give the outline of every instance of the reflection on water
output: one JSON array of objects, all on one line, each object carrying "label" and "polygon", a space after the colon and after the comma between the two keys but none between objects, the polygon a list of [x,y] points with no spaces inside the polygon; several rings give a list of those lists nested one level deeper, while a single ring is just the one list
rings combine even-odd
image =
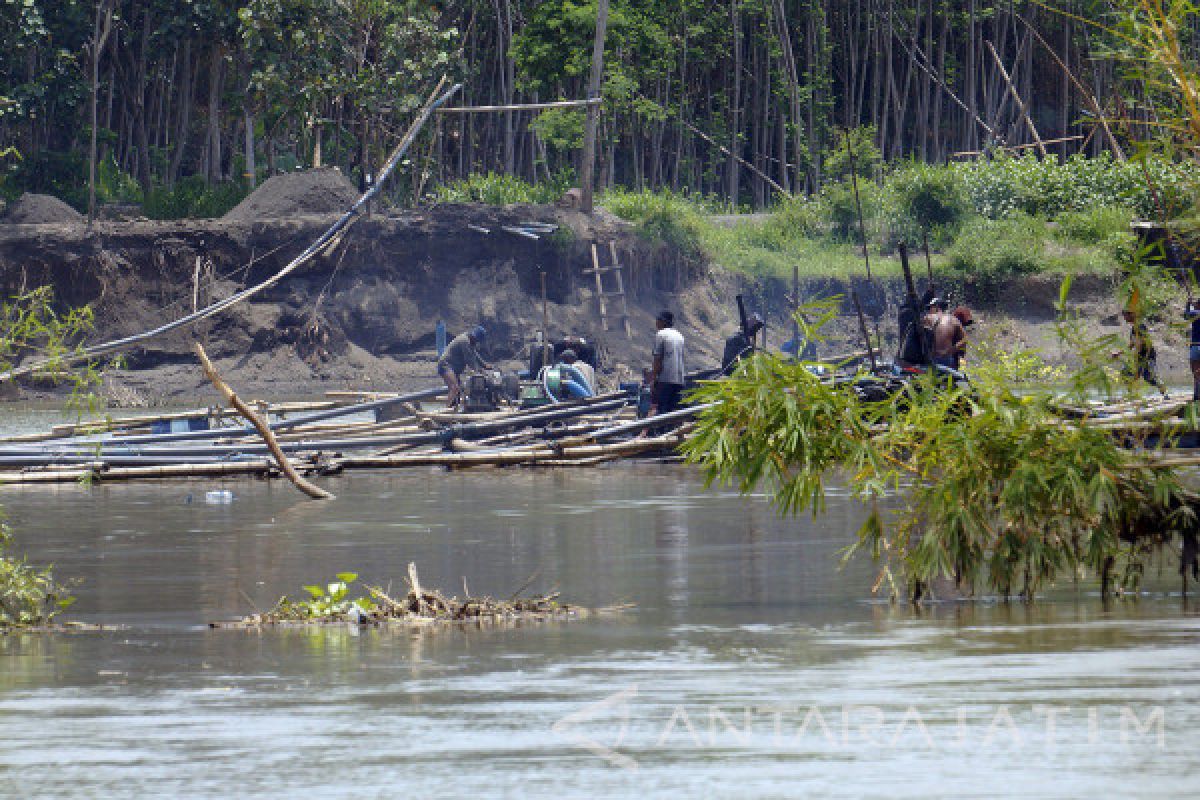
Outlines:
[{"label": "reflection on water", "polygon": [[[6,490],[2,499],[29,557],[81,578],[79,616],[129,626],[115,633],[0,637],[0,794],[27,796],[265,795],[270,796],[624,796],[637,793],[761,796],[972,796],[1191,795],[1197,766],[1198,620],[1174,597],[1147,597],[1105,610],[1092,594],[1072,588],[1035,607],[1013,604],[942,605],[917,613],[869,600],[870,563],[834,568],[862,515],[854,505],[836,499],[822,518],[782,521],[761,501],[704,489],[694,473],[677,467],[620,466],[602,470],[437,472],[348,476],[334,480],[335,502],[309,503],[278,482],[233,481],[234,504],[205,506],[202,483]],[[209,631],[205,621],[235,616],[343,570],[358,570],[366,582],[398,581],[409,561],[416,561],[425,584],[506,597],[534,575],[532,590],[560,587],[568,600],[592,606],[632,600],[639,608],[618,618],[468,631],[363,630]]]}]

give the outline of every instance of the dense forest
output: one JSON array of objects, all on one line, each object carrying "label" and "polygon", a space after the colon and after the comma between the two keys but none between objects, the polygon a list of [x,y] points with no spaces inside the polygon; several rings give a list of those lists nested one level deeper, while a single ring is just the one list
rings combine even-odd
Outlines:
[{"label": "dense forest", "polygon": [[[335,165],[362,184],[438,77],[445,73],[464,84],[460,105],[497,105],[586,98],[597,9],[593,0],[6,0],[0,4],[0,149],[4,155],[3,194],[44,190],[86,207],[89,143],[94,129],[98,150],[100,200],[167,201],[182,191],[244,190],[267,175],[301,166]],[[1000,147],[1062,155],[1126,150],[1147,135],[1153,112],[1109,52],[1115,39],[1087,21],[1104,22],[1112,8],[1103,0],[1057,0],[1057,5],[1003,0],[611,0],[606,47],[596,174],[600,187],[667,188],[752,207],[768,206],[779,191],[810,194],[847,171],[837,143],[846,128],[873,139],[875,157],[941,162]],[[473,173],[496,172],[534,182],[572,184],[583,137],[582,109],[443,115],[430,127],[397,188],[403,201]]]}]

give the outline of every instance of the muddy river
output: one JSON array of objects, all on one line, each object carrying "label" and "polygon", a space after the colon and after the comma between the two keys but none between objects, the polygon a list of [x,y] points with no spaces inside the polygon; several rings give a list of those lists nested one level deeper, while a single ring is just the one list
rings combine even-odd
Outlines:
[{"label": "muddy river", "polygon": [[[1182,603],[1170,565],[1152,578],[1161,590],[1103,608],[1092,586],[1065,586],[1039,604],[936,604],[919,612],[871,600],[874,567],[863,559],[836,567],[861,518],[855,505],[835,496],[821,519],[779,520],[763,500],[705,488],[696,472],[672,466],[622,464],[598,470],[360,473],[325,482],[339,497],[330,503],[307,502],[285,484],[245,481],[9,489],[0,496],[22,551],[80,583],[73,617],[123,627],[114,632],[0,636],[0,795],[16,797],[599,797],[603,796],[792,797],[1194,796],[1200,768],[1200,619]],[[568,601],[594,606],[631,601],[637,608],[618,617],[487,630],[405,631],[349,628],[253,632],[209,630],[207,621],[236,617],[348,569],[369,582],[398,585],[410,560],[418,565],[423,583],[452,592],[508,596],[528,582],[535,592],[558,586]],[[232,503],[208,505],[206,490],[230,488]]]}]

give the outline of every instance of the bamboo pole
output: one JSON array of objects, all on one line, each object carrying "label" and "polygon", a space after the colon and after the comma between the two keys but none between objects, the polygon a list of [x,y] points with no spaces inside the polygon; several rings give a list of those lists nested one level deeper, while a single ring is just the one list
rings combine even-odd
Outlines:
[{"label": "bamboo pole", "polygon": [[284,475],[302,492],[314,499],[333,499],[333,494],[309,482],[297,473],[275,439],[274,434],[263,419],[240,399],[232,389],[220,377],[201,344],[196,342],[193,349],[200,360],[206,376],[229,405],[237,409],[259,432]]},{"label": "bamboo pole", "polygon": [[575,108],[596,106],[603,102],[603,98],[597,97],[580,100],[551,101],[532,103],[522,103],[503,105],[472,106],[444,107],[437,110],[441,114],[460,113],[458,114],[527,111],[566,108]]},{"label": "bamboo pole", "polygon": [[1118,161],[1125,162],[1127,158],[1109,125],[1107,117],[1095,96],[1085,88],[1055,51],[1045,40],[1031,23],[1019,14],[1014,14],[1024,25],[1033,36],[1039,42],[1069,79],[1079,92],[1084,101],[1095,115]]},{"label": "bamboo pole", "polygon": [[856,290],[851,289],[851,296],[856,312],[861,334],[867,347],[868,356],[870,360],[872,372],[877,369],[877,364],[875,356],[874,349],[868,330],[860,302]]},{"label": "bamboo pole", "polygon": [[1027,105],[1018,93],[1003,63],[990,40],[985,40],[985,44],[993,58],[1001,75],[1025,122],[1034,140],[1040,155],[1045,158],[1048,154],[1029,112]]},{"label": "bamboo pole", "polygon": [[[355,457],[337,459],[334,464],[344,469],[389,468],[433,466],[458,467],[517,465],[542,460],[577,460],[603,456],[624,457],[663,448],[676,446],[683,441],[689,429],[683,428],[658,437],[639,438],[612,444],[587,444],[567,447],[544,445],[489,452],[448,453]],[[654,418],[660,425],[662,419]]]}]

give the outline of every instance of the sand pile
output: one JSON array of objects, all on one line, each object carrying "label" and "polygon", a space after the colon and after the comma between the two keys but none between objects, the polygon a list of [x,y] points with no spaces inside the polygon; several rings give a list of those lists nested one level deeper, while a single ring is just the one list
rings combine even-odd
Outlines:
[{"label": "sand pile", "polygon": [[287,173],[271,177],[224,216],[224,220],[236,222],[247,222],[263,219],[278,219],[300,214],[327,214],[344,212],[357,200],[359,193],[348,179],[335,168],[322,168],[303,172]]},{"label": "sand pile", "polygon": [[15,224],[82,224],[86,218],[64,202],[53,196],[39,194],[25,193],[9,206],[3,218],[4,222]]}]

